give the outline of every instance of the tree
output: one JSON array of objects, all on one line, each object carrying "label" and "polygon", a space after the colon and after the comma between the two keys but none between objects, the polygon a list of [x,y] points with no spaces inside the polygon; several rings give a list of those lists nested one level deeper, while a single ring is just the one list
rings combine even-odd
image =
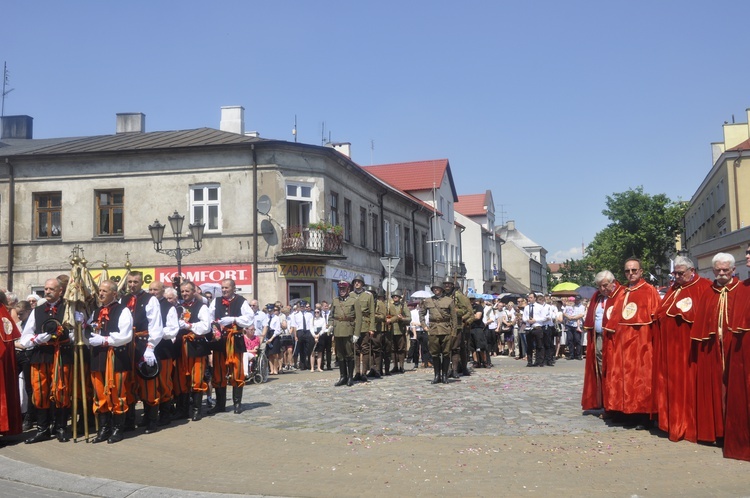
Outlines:
[{"label": "tree", "polygon": [[657,263],[663,268],[669,268],[668,257],[676,252],[676,238],[682,226],[682,219],[687,209],[686,203],[672,201],[664,194],[650,195],[643,192],[643,186],[620,193],[616,193],[606,198],[606,208],[602,213],[612,221],[609,225],[597,234],[587,249],[587,255],[585,259],[590,267],[597,271],[607,269],[613,272],[616,276],[621,277],[624,261],[633,256],[641,259],[644,273],[652,272]]},{"label": "tree", "polygon": [[561,281],[566,282],[573,282],[578,284],[581,286],[594,286],[594,281],[595,271],[590,265],[588,259],[582,259],[578,260],[568,259],[560,266],[561,277]]}]

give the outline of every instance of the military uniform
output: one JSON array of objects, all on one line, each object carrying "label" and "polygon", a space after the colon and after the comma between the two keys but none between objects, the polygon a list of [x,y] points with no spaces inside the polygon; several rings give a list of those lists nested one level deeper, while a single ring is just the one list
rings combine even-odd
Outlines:
[{"label": "military uniform", "polygon": [[[450,364],[451,339],[455,334],[457,326],[457,318],[453,298],[441,295],[436,295],[431,298],[425,299],[419,313],[421,326],[428,331],[428,341],[429,349],[433,359],[435,377],[432,382],[434,384],[439,382],[448,383],[448,371]],[[426,323],[426,317],[429,313],[429,327]]]},{"label": "military uniform", "polygon": [[411,319],[410,311],[400,298],[397,304],[394,299],[389,303],[387,315],[391,317],[389,327],[393,338],[394,358],[394,369],[390,373],[404,373],[404,362],[406,357],[408,338],[408,329]]},{"label": "military uniform", "polygon": [[[358,321],[359,325],[357,330],[361,330],[357,343],[359,359],[356,363],[354,376],[355,380],[367,381],[366,375],[371,367],[372,352],[372,336],[368,333],[371,331],[376,331],[376,326],[375,315],[376,311],[375,302],[373,295],[362,287],[359,291],[349,293],[359,304],[361,315]],[[353,281],[359,280],[364,282],[361,276],[357,276]]]},{"label": "military uniform", "polygon": [[[332,301],[329,317],[329,326],[333,333],[336,356],[341,376],[336,386],[346,385],[353,386],[355,360],[353,338],[359,335],[362,322],[362,315],[358,299],[348,293],[344,296],[340,296]],[[342,282],[340,287],[345,283],[348,290],[348,283]]]},{"label": "military uniform", "polygon": [[393,338],[390,326],[386,321],[388,313],[388,308],[386,302],[382,299],[377,299],[375,306],[375,315],[376,331],[373,336],[372,345],[372,350],[373,364],[371,368],[376,370],[378,378],[381,375],[389,375],[390,360],[393,348]]},{"label": "military uniform", "polygon": [[453,363],[451,375],[456,378],[459,372],[467,376],[469,375],[468,360],[468,353],[469,349],[468,344],[470,337],[470,326],[474,319],[474,315],[472,306],[468,298],[458,289],[454,289],[450,294],[446,293],[446,296],[451,298],[454,302],[457,322],[455,333],[451,341],[452,365]]}]

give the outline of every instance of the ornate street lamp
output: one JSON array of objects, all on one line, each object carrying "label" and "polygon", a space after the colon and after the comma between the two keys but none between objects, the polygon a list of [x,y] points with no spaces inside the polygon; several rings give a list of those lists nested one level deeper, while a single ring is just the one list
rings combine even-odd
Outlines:
[{"label": "ornate street lamp", "polygon": [[661,265],[657,264],[656,264],[654,268],[657,277],[658,287],[661,287],[662,283],[661,277],[662,273],[662,269]]},{"label": "ornate street lamp", "polygon": [[176,249],[166,249],[162,248],[165,226],[160,223],[157,218],[153,224],[148,226],[156,252],[166,254],[176,258],[177,264],[177,274],[175,287],[179,288],[179,284],[182,276],[182,257],[201,250],[202,244],[202,240],[205,227],[204,223],[189,225],[190,235],[194,244],[194,248],[182,248],[180,244],[181,240],[187,238],[182,235],[182,230],[185,218],[176,211],[168,218],[176,245]]}]

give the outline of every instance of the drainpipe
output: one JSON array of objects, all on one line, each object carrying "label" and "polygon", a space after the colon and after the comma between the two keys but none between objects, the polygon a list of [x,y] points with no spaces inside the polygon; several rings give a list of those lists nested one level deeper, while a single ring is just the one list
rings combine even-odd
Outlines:
[{"label": "drainpipe", "polygon": [[8,210],[9,216],[8,241],[7,281],[7,288],[9,291],[13,289],[13,272],[14,250],[15,203],[15,193],[14,170],[13,165],[8,158],[5,158],[5,162],[8,166],[9,176],[9,191],[8,202],[9,206]]},{"label": "drainpipe", "polygon": [[419,278],[417,264],[416,262],[417,242],[418,239],[417,234],[415,217],[415,213],[421,209],[419,206],[411,211],[412,240],[413,254],[413,260],[414,282],[414,291],[421,290],[419,287]]},{"label": "drainpipe", "polygon": [[[384,244],[385,240],[384,233],[384,210],[383,199],[388,192],[383,192],[378,195],[378,202],[380,221],[381,245],[380,256],[384,257],[385,246]],[[382,274],[384,275],[385,270],[383,268]]]},{"label": "drainpipe", "polygon": [[253,299],[258,300],[258,236],[258,220],[257,199],[258,195],[257,184],[257,159],[255,147],[255,144],[251,144],[253,178],[252,197],[253,223],[253,262],[252,267],[253,295]]}]

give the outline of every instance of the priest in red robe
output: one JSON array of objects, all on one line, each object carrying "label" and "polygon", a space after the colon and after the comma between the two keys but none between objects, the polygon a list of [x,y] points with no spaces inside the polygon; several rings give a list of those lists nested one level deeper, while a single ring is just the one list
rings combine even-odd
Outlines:
[{"label": "priest in red robe", "polygon": [[615,300],[612,311],[605,329],[610,344],[604,353],[603,367],[605,372],[603,387],[606,394],[604,406],[607,411],[618,412],[628,415],[628,422],[632,423],[638,430],[646,430],[651,424],[650,419],[653,412],[652,388],[653,384],[653,333],[656,326],[655,317],[661,300],[657,290],[642,278],[643,271],[640,260],[636,258],[629,258],[625,263],[625,274],[627,278],[627,285],[622,291],[622,296]]},{"label": "priest in red robe", "polygon": [[614,276],[610,271],[605,270],[598,273],[595,277],[595,284],[598,289],[591,298],[584,320],[584,328],[587,334],[586,361],[584,375],[584,382],[581,405],[583,410],[596,410],[604,408],[604,400],[606,396],[603,390],[603,352],[606,348],[603,332],[616,299],[620,294],[623,287],[617,282]]},{"label": "priest in red robe", "polygon": [[654,373],[654,399],[659,428],[667,433],[670,441],[688,440],[696,443],[695,408],[695,364],[690,361],[691,345],[691,329],[695,321],[702,293],[711,286],[711,281],[697,275],[692,260],[683,256],[677,256],[674,261],[674,283],[668,290],[657,312],[658,329],[655,331],[654,344],[655,368]]},{"label": "priest in red robe", "polygon": [[18,374],[16,367],[14,341],[21,337],[21,333],[13,321],[10,313],[4,305],[0,305],[0,333],[3,337],[0,341],[0,435],[5,436],[18,434],[22,433],[22,417],[19,391]]},{"label": "priest in red robe", "polygon": [[[750,461],[750,278],[744,281],[738,286],[736,294],[735,313],[730,319],[730,330],[725,361],[726,400],[723,453],[724,457]],[[750,269],[750,244],[746,250],[746,264]]]},{"label": "priest in red robe", "polygon": [[726,357],[730,340],[730,317],[733,316],[737,291],[741,283],[735,275],[735,259],[731,254],[719,253],[712,258],[712,265],[715,278],[711,287],[704,293],[691,334],[694,341],[692,354],[695,364],[696,386],[695,397],[695,421],[698,441],[713,442],[724,436],[724,407],[726,399],[724,381]]}]

